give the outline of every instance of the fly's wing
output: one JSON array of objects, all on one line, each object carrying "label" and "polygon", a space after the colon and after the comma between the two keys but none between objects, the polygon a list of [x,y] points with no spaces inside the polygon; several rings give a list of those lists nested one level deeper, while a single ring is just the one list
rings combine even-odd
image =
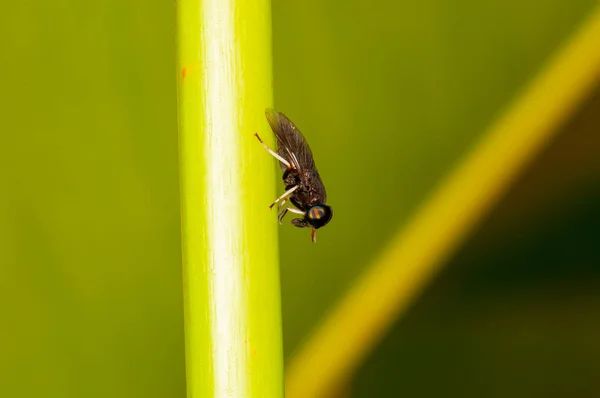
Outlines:
[{"label": "fly's wing", "polygon": [[[277,153],[288,161],[300,172],[304,170],[314,170],[316,173],[316,169],[311,150],[303,136],[293,123],[283,114],[270,109],[266,109],[265,114],[269,124],[276,137],[278,146]],[[288,169],[286,165],[280,162],[280,166],[284,170]]]},{"label": "fly's wing", "polygon": [[[326,200],[326,190],[317,170],[310,147],[303,136],[290,119],[283,114],[270,109],[266,109],[265,113],[270,126],[276,136],[278,147],[276,152],[296,168],[301,178],[310,188],[294,193],[292,200],[298,209],[304,209],[317,204],[325,204]],[[281,169],[285,171],[287,167],[284,163],[280,162]]]}]

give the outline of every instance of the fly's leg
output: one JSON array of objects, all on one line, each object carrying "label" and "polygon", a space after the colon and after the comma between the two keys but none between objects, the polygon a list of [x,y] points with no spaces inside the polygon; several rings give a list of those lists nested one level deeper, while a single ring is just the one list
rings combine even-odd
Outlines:
[{"label": "fly's leg", "polygon": [[312,226],[306,220],[298,218],[294,219],[292,219],[291,222],[293,225],[300,228],[308,227]]},{"label": "fly's leg", "polygon": [[296,185],[285,192],[272,203],[269,207],[270,209],[276,204],[280,201],[288,197],[289,196],[296,190],[301,186],[297,185]]},{"label": "fly's leg", "polygon": [[278,210],[280,210],[282,206],[290,200],[290,197],[288,197],[286,198],[278,204]]},{"label": "fly's leg", "polygon": [[267,152],[284,164],[286,165],[288,169],[294,168],[293,167],[289,162],[274,151],[269,148],[262,140],[256,132],[254,134]]},{"label": "fly's leg", "polygon": [[279,215],[278,213],[278,218],[279,224],[282,224],[283,217],[285,216],[288,211],[290,211],[290,212],[302,215],[306,215],[304,214],[306,213],[297,209],[287,207],[280,211]]},{"label": "fly's leg", "polygon": [[[262,140],[256,131],[254,134],[266,151],[281,162],[287,166],[287,168],[284,174],[284,180],[291,170],[296,167],[282,157],[277,153],[269,148]],[[278,205],[279,210],[288,200],[289,202],[289,197],[295,190],[299,188],[299,185],[296,185],[285,192],[272,203],[269,207],[270,209],[276,204],[281,201],[283,201]],[[297,161],[296,156],[292,154],[293,158]]]},{"label": "fly's leg", "polygon": [[283,218],[286,214],[287,214],[288,210],[287,206],[286,208],[285,208],[279,212],[278,217],[278,221],[281,226]]}]

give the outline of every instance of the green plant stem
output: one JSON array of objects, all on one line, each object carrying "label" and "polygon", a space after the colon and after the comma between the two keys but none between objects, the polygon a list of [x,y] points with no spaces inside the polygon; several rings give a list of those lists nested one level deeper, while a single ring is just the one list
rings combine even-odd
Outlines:
[{"label": "green plant stem", "polygon": [[221,397],[255,397],[266,398],[283,396],[283,375],[280,302],[276,217],[267,208],[275,196],[275,161],[266,153],[253,136],[254,131],[261,132],[268,145],[274,145],[263,111],[272,104],[272,74],[270,1],[264,0],[180,0],[178,4],[178,80],[183,272],[184,282],[186,363],[188,396],[196,398]]}]

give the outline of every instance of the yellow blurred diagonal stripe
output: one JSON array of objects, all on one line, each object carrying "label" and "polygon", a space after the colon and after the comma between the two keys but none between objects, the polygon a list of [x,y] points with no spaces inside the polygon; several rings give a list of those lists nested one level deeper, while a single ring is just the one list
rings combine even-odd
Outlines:
[{"label": "yellow blurred diagonal stripe", "polygon": [[407,308],[451,253],[465,238],[482,217],[554,135],[596,85],[600,76],[600,8],[598,8],[514,102],[497,122],[492,125],[475,148],[441,185],[417,213],[414,219],[398,232],[365,274],[333,310],[289,363],[286,380],[286,397],[291,398],[327,397],[348,379],[393,323]]}]

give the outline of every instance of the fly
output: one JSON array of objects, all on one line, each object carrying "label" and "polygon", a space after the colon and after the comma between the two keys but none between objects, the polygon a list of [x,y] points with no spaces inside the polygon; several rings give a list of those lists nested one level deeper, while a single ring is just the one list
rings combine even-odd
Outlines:
[{"label": "fly", "polygon": [[[311,237],[312,242],[316,242],[316,230],[326,225],[331,220],[333,213],[331,207],[326,205],[326,190],[317,170],[311,150],[302,134],[291,121],[283,114],[267,108],[265,114],[269,124],[277,140],[277,152],[270,149],[262,140],[256,132],[255,135],[266,151],[278,160],[283,171],[283,181],[285,185],[285,192],[274,201],[269,207],[270,208],[277,204],[279,209],[278,220],[280,225],[287,212],[298,214],[303,217],[290,220],[292,224],[299,228],[312,227]],[[289,200],[295,207],[286,207],[285,205]]]}]

